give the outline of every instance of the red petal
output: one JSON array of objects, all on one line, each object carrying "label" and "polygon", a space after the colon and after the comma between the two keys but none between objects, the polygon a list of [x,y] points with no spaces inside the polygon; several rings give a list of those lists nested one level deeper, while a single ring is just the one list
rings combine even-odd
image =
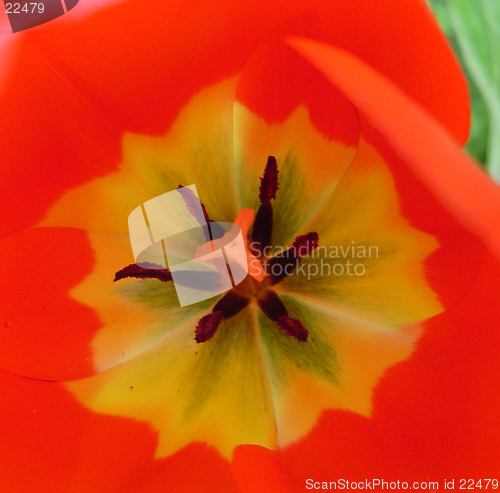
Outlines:
[{"label": "red petal", "polygon": [[[415,481],[432,480],[441,482],[455,478],[456,487],[459,478],[489,478],[497,472],[500,459],[500,387],[498,379],[498,356],[500,349],[500,333],[496,329],[500,315],[499,293],[500,264],[490,257],[481,270],[476,263],[473,270],[480,275],[473,287],[464,294],[454,308],[428,321],[417,351],[411,359],[399,364],[387,373],[375,391],[373,417],[369,418],[341,411],[326,412],[316,427],[307,438],[283,451],[282,455],[286,469],[293,475],[296,484],[303,484],[308,477],[319,481],[329,481],[341,478],[359,481],[376,477],[388,480]],[[460,274],[459,283],[468,284],[469,272]],[[448,305],[451,300],[446,296],[443,301]]]},{"label": "red petal", "polygon": [[346,122],[352,109],[351,105],[312,72],[283,45],[282,38],[290,35],[306,37],[334,45],[349,51],[386,76],[446,126],[462,144],[467,140],[470,115],[466,83],[454,56],[424,1],[412,0],[376,0],[368,2],[364,0],[335,0],[328,2],[321,2],[282,26],[260,45],[245,68],[237,93],[238,99],[247,107],[270,122],[283,122],[299,104],[307,104],[312,122],[326,135],[346,143],[352,143]]},{"label": "red petal", "polygon": [[66,189],[88,180],[94,176],[103,175],[115,170],[120,158],[120,128],[108,118],[105,108],[90,104],[81,88],[77,86],[59,69],[51,65],[43,53],[23,38],[14,53],[23,53],[13,63],[8,74],[2,82],[2,93],[0,99],[0,111],[2,118],[0,122],[1,174],[0,186],[2,222],[0,236],[26,228],[41,219],[45,210]]},{"label": "red petal", "polygon": [[[38,221],[48,206],[66,189],[113,170],[120,159],[121,132],[126,130],[140,133],[163,134],[192,95],[203,87],[239,72],[251,52],[264,35],[289,16],[307,7],[307,1],[269,2],[255,7],[254,2],[237,3],[221,0],[209,2],[193,1],[187,10],[182,0],[164,3],[131,1],[104,9],[75,26],[71,21],[83,17],[75,14],[81,6],[51,24],[52,30],[32,31],[19,35],[15,53],[23,54],[10,66],[9,75],[2,83],[4,87],[0,107],[3,117],[0,127],[0,146],[10,168],[2,168],[1,193],[5,203],[3,234],[21,229]],[[346,47],[386,74],[445,123],[460,140],[465,140],[468,130],[467,94],[459,69],[423,2],[412,0],[343,1],[337,0],[301,16],[303,28],[295,26],[286,33],[309,35]],[[330,127],[332,121],[321,104],[312,119]],[[287,105],[281,93],[279,97],[264,103],[274,113]],[[338,96],[337,121],[343,121],[339,114],[352,114],[352,107]],[[350,142],[354,137],[344,125],[334,124],[334,131]],[[321,81],[309,79],[305,86],[321,85]],[[275,70],[281,70],[280,60],[273,58]],[[267,71],[266,85],[272,80],[273,74]],[[44,189],[43,196],[37,193],[42,182]]]},{"label": "red petal", "polygon": [[[427,178],[424,183],[413,175],[422,176],[420,167],[437,173],[441,185],[446,186],[445,173],[441,168],[443,162],[450,181],[456,177],[463,186],[468,179],[472,190],[452,198],[452,204],[463,198],[468,216],[488,225],[488,217],[481,208],[481,193],[492,193],[489,206],[494,209],[498,203],[498,190],[459,149],[443,129],[386,82],[386,92],[380,90],[383,80],[367,69],[361,73],[362,64],[336,49],[338,57],[322,67],[362,110],[362,134],[380,149],[391,168],[397,185],[404,214],[413,226],[436,235],[442,247],[426,262],[428,281],[437,292],[447,311],[426,322],[423,336],[413,357],[397,365],[386,374],[375,391],[372,418],[367,418],[341,411],[326,412],[312,433],[300,442],[282,452],[285,468],[292,474],[297,485],[304,485],[308,478],[327,482],[341,478],[359,481],[375,477],[391,481],[437,481],[465,477],[488,477],[496,470],[500,457],[499,440],[500,419],[498,414],[500,390],[496,371],[500,340],[496,327],[500,316],[498,299],[500,272],[499,262],[465,227],[461,211],[452,216],[439,202],[446,196],[445,205],[450,208],[449,195],[428,192],[432,185]],[[482,238],[491,239],[496,230],[490,226]],[[447,191],[452,193],[454,184],[449,184]],[[498,214],[489,217],[493,225]],[[369,120],[382,134],[370,127]],[[427,153],[425,161],[420,154]]]},{"label": "red petal", "polygon": [[417,175],[466,228],[472,231],[495,252],[500,256],[500,189],[473,160],[466,155],[452,137],[422,109],[386,79],[358,59],[338,48],[309,40],[294,38],[289,41],[295,48],[346,94],[372,125],[382,133],[396,153],[405,159]]},{"label": "red petal", "polygon": [[236,448],[233,455],[232,468],[234,474],[238,485],[242,493],[293,493],[296,491],[282,466],[278,453],[260,446],[254,445],[243,445]]},{"label": "red petal", "polygon": [[121,139],[125,131],[156,135],[164,135],[181,109],[201,89],[238,73],[254,48],[267,31],[306,4],[306,0],[274,0],[256,7],[253,2],[210,1],[192,0],[187,8],[184,0],[170,0],[166,2],[129,1],[106,8],[83,20],[71,12],[50,27],[18,34],[12,63],[2,58],[2,88],[0,100],[0,147],[2,151],[0,190],[3,210],[0,236],[28,227],[39,221],[48,207],[67,189],[115,170],[121,159]]},{"label": "red petal", "polygon": [[128,419],[92,413],[76,402],[71,394],[59,383],[37,381],[0,371],[0,392],[3,401],[9,404],[0,407],[0,418],[2,425],[2,439],[0,443],[0,463],[1,491],[11,493],[31,493],[35,491],[42,493],[67,492],[130,493],[186,493],[196,491],[238,493],[228,462],[224,460],[212,449],[200,444],[191,445],[170,458],[158,460],[153,457],[156,447],[156,434],[147,424]]},{"label": "red petal", "polygon": [[0,250],[2,277],[0,291],[0,368],[16,373],[43,379],[63,380],[77,378],[94,372],[92,358],[91,341],[101,324],[93,310],[70,297],[69,290],[82,281],[92,268],[93,255],[84,232],[80,230],[48,228],[35,228],[12,235],[0,241]]}]

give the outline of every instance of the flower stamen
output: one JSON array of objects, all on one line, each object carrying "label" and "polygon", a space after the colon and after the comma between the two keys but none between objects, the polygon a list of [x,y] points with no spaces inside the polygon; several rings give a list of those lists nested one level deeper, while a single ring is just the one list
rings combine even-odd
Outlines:
[{"label": "flower stamen", "polygon": [[307,341],[308,336],[308,332],[299,320],[290,318],[285,305],[277,293],[270,289],[266,289],[257,299],[257,304],[264,314],[273,321],[277,322],[278,328],[301,342]]},{"label": "flower stamen", "polygon": [[212,242],[212,251],[216,250],[213,245],[213,235],[211,227],[211,221],[204,205],[196,196],[192,190],[182,185],[178,185],[177,190],[181,195],[188,210],[199,224],[203,227],[203,230],[206,240]]},{"label": "flower stamen", "polygon": [[307,341],[308,335],[308,331],[302,324],[298,319],[293,319],[287,316],[281,316],[278,317],[277,321],[278,327],[289,335],[301,342]]},{"label": "flower stamen", "polygon": [[247,307],[250,302],[250,297],[243,294],[239,293],[234,290],[230,290],[219,300],[213,308],[212,313],[206,315],[199,320],[195,333],[195,338],[196,342],[200,343],[208,341],[213,337],[223,320],[225,320],[235,315]]},{"label": "flower stamen", "polygon": [[172,281],[172,275],[170,270],[166,269],[161,265],[148,262],[142,262],[140,265],[136,264],[131,264],[120,270],[115,275],[114,282],[125,278],[152,279],[157,279],[163,282]]},{"label": "flower stamen", "polygon": [[271,200],[275,199],[279,188],[278,175],[279,172],[275,156],[269,156],[267,162],[261,182],[259,190],[259,197],[261,204],[257,213],[252,232],[252,238],[257,250],[264,253],[266,247],[271,246],[271,242],[273,223],[273,209],[271,204]]},{"label": "flower stamen", "polygon": [[[318,246],[319,238],[317,232],[311,232],[304,235],[297,236],[290,248],[278,255],[270,259],[267,263],[269,267],[268,271],[272,273],[269,276],[271,285],[277,284],[290,274],[296,269],[302,258],[310,255]],[[279,266],[279,268],[274,268],[275,264]]]},{"label": "flower stamen", "polygon": [[219,326],[223,320],[224,316],[222,311],[215,311],[201,318],[198,323],[195,333],[195,339],[197,343],[205,342],[211,339],[216,332]]},{"label": "flower stamen", "polygon": [[[211,220],[207,212],[205,207],[202,202],[198,199],[192,190],[180,184],[177,188],[178,192],[182,195],[184,201],[189,211],[201,226],[209,225]],[[200,216],[199,204],[201,206],[201,210],[203,217]]]},{"label": "flower stamen", "polygon": [[249,305],[251,298],[243,293],[237,291],[233,289],[224,294],[225,295],[214,305],[212,312],[219,311],[223,312],[224,319],[227,319],[237,314]]},{"label": "flower stamen", "polygon": [[259,295],[257,299],[257,303],[259,307],[267,317],[276,322],[279,316],[287,316],[288,314],[287,310],[284,304],[276,292],[270,289],[267,289]]},{"label": "flower stamen", "polygon": [[261,184],[259,190],[259,198],[262,205],[270,205],[272,199],[276,199],[276,194],[279,188],[278,175],[279,173],[277,165],[277,159],[273,156],[269,156],[268,158],[263,177],[261,177]]}]

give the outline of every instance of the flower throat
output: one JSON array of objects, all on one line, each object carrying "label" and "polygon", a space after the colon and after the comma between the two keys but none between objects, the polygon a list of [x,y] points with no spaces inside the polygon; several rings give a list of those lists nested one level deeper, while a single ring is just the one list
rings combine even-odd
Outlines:
[{"label": "flower throat", "polygon": [[[259,195],[260,205],[254,220],[253,211],[243,208],[234,222],[239,225],[245,239],[246,251],[250,267],[249,275],[239,284],[228,291],[214,305],[211,312],[200,319],[195,331],[195,340],[199,343],[210,341],[222,323],[240,312],[254,302],[269,319],[276,323],[279,329],[299,341],[306,342],[308,338],[308,331],[299,320],[289,317],[286,306],[273,288],[277,284],[293,273],[303,257],[312,253],[318,247],[318,233],[312,232],[296,237],[291,247],[278,255],[268,258],[264,254],[272,247],[273,209],[272,201],[276,198],[279,188],[279,171],[275,156],[269,156],[265,168],[264,173],[260,180]],[[115,273],[114,282],[125,278],[152,279],[167,282],[172,280],[171,272],[159,265],[148,263],[141,263],[141,265],[132,264]],[[213,223],[202,203],[203,216],[202,221]],[[187,207],[191,211],[190,196],[183,196]],[[211,235],[210,240],[217,239]],[[251,252],[248,245],[252,245]]]}]

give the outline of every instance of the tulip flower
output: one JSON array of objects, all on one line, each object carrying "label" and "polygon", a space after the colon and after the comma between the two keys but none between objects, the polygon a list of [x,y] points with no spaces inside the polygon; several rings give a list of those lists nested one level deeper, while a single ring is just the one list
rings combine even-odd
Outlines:
[{"label": "tulip flower", "polygon": [[[453,481],[494,479],[499,470],[498,301],[500,238],[500,190],[461,149],[470,130],[467,88],[456,59],[422,0],[242,1],[213,0],[131,1],[84,4],[44,26],[1,39],[0,54],[2,253],[0,383],[1,393],[0,492],[291,492],[322,488],[341,479],[358,482],[379,478],[389,482]],[[236,223],[244,237],[249,276],[224,294],[181,308],[170,272],[160,266],[135,264],[128,229],[128,215],[150,199],[195,183],[208,224]],[[226,238],[221,232],[196,250],[221,247]]]}]

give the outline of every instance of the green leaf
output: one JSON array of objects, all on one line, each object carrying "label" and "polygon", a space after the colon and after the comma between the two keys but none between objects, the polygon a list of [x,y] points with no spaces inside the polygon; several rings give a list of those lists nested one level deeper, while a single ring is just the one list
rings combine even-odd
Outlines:
[{"label": "green leaf", "polygon": [[469,82],[473,115],[471,135],[466,148],[483,163],[495,179],[500,180],[500,2],[496,0],[429,0],[440,25],[449,38],[461,62]]}]

